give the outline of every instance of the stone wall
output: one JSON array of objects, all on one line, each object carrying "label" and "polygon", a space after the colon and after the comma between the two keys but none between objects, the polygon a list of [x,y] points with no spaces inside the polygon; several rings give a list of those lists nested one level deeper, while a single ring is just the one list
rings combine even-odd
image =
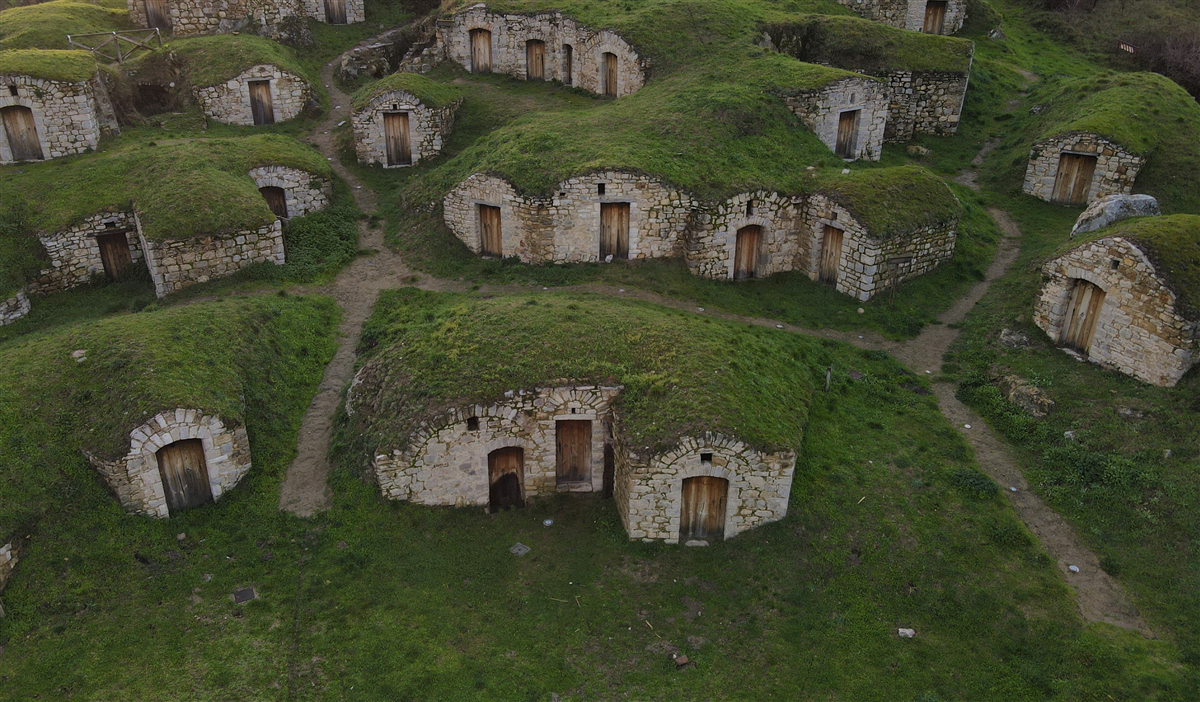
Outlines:
[{"label": "stone wall", "polygon": [[[0,592],[3,591],[17,564],[18,560],[18,555],[12,542],[0,545]],[[2,604],[0,604],[0,617],[6,616]]]},{"label": "stone wall", "polygon": [[843,78],[820,88],[784,96],[785,103],[815,135],[833,151],[836,146],[839,122],[841,113],[852,110],[860,110],[858,132],[854,146],[853,159],[879,160],[881,153],[888,114],[889,98],[889,88],[888,83],[863,76]]},{"label": "stone wall", "polygon": [[687,263],[693,274],[712,279],[733,279],[735,259],[735,248],[738,230],[751,225],[762,227],[762,235],[755,277],[763,277],[779,272],[793,270],[796,266],[799,238],[796,233],[801,230],[804,201],[763,191],[741,194],[714,206],[701,208],[688,236],[685,254]]},{"label": "stone wall", "polygon": [[[189,36],[201,34],[226,33],[249,30],[252,22],[270,31],[288,17],[306,17],[326,22],[324,0],[165,0],[171,24],[170,31],[174,36]],[[137,27],[149,27],[145,0],[127,0],[130,21]],[[344,0],[348,24],[365,21],[364,0]]]},{"label": "stone wall", "polygon": [[383,114],[387,112],[407,112],[409,117],[409,134],[412,165],[440,153],[453,128],[455,113],[461,103],[461,99],[441,108],[430,108],[421,103],[417,98],[406,91],[398,90],[383,93],[372,100],[364,109],[354,112],[351,117],[358,162],[371,164],[378,163],[387,167],[387,153]]},{"label": "stone wall", "polygon": [[[919,32],[923,28],[927,0],[837,0],[864,17],[887,25]],[[960,29],[966,18],[966,0],[949,0],[946,9],[943,34],[953,34]]]},{"label": "stone wall", "polygon": [[11,297],[0,301],[0,326],[10,324],[14,322],[28,314],[31,308],[30,303],[25,290],[19,290]]},{"label": "stone wall", "polygon": [[130,433],[130,449],[127,455],[115,461],[105,461],[89,455],[90,462],[113,491],[124,508],[131,513],[163,518],[170,516],[157,459],[157,450],[178,441],[188,439],[201,439],[213,500],[219,500],[222,494],[236,486],[252,466],[248,437],[244,427],[227,427],[218,417],[206,414],[200,410],[181,408],[161,413]]},{"label": "stone wall", "polygon": [[50,258],[50,267],[41,271],[28,287],[29,292],[39,295],[47,295],[88,283],[92,277],[105,275],[97,236],[112,232],[125,231],[132,261],[137,264],[143,260],[140,238],[140,223],[133,212],[103,212],[86,218],[80,223],[50,235],[38,235]]},{"label": "stone wall", "polygon": [[253,126],[254,122],[250,104],[249,81],[270,80],[270,91],[275,123],[283,122],[298,116],[312,97],[312,89],[303,78],[272,65],[260,64],[245,70],[235,78],[220,84],[194,88],[195,96],[205,114],[218,122],[244,126]]},{"label": "stone wall", "polygon": [[[652,456],[640,456],[632,451],[618,458],[613,496],[618,499],[619,511],[630,539],[679,543],[683,479],[700,476],[713,476],[728,480],[724,537],[729,539],[742,532],[786,517],[796,457],[792,452],[766,453],[751,448],[736,439],[708,433],[702,437],[685,437],[669,452]],[[702,454],[711,454],[711,460],[702,460]]]},{"label": "stone wall", "polygon": [[253,168],[248,173],[258,188],[274,186],[283,189],[289,218],[298,217],[326,208],[330,203],[332,196],[332,182],[302,170],[285,166],[271,165]]},{"label": "stone wall", "polygon": [[1047,201],[1051,201],[1059,165],[1060,155],[1065,152],[1097,156],[1095,171],[1087,199],[1088,204],[1110,194],[1131,193],[1137,175],[1146,160],[1142,157],[1132,154],[1120,146],[1096,134],[1081,132],[1070,132],[1063,135],[1037,142],[1031,149],[1024,182],[1024,192]]},{"label": "stone wall", "polygon": [[[48,80],[22,75],[0,75],[0,107],[21,106],[31,110],[43,158],[49,159],[85,152],[96,148],[102,136],[118,131],[116,119],[102,79],[98,75],[91,79],[75,83]],[[0,163],[13,163],[13,155],[5,130],[0,127]]]},{"label": "stone wall", "polygon": [[254,263],[266,262],[282,265],[285,261],[284,246],[281,223],[277,220],[255,231],[247,231],[223,236],[205,235],[187,239],[158,241],[141,238],[141,243],[157,296],[162,297],[191,285],[228,276]]},{"label": "stone wall", "polygon": [[1046,263],[1043,269],[1044,283],[1034,308],[1034,321],[1057,344],[1061,338],[1067,323],[1071,293],[1077,281],[1084,280],[1099,286],[1106,294],[1096,325],[1088,357],[1091,361],[1108,365],[1151,384],[1169,387],[1175,385],[1198,358],[1198,323],[1180,315],[1176,295],[1157,274],[1152,263],[1132,242],[1120,237],[1106,237],[1084,245]]},{"label": "stone wall", "polygon": [[941,136],[953,135],[957,131],[968,85],[969,68],[967,72],[939,71],[912,71],[896,70],[874,74],[887,81],[890,89],[890,97],[888,115],[884,138],[891,143],[907,142],[916,134],[929,134]]}]

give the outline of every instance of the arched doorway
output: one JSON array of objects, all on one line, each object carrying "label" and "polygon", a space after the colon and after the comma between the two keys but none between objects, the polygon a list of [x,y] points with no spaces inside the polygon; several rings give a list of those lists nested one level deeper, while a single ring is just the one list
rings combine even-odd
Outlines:
[{"label": "arched doorway", "polygon": [[158,450],[156,455],[169,513],[173,514],[180,510],[202,505],[213,501],[202,441],[198,439],[188,439],[172,443]]},{"label": "arched doorway", "polygon": [[274,186],[266,186],[259,189],[272,212],[280,219],[288,219],[288,214],[285,191],[282,188]]},{"label": "arched doorway", "polygon": [[29,107],[17,105],[0,108],[0,116],[11,152],[14,161],[43,160],[43,155],[36,129],[33,113]]},{"label": "arched doorway", "polygon": [[471,64],[471,73],[489,73],[492,69],[491,31],[483,29],[470,30]]},{"label": "arched doorway", "polygon": [[756,277],[759,262],[759,254],[762,229],[757,225],[749,225],[738,230],[736,234],[733,276],[736,281]]},{"label": "arched doorway", "polygon": [[1068,315],[1064,320],[1063,333],[1060,340],[1062,345],[1085,355],[1089,353],[1095,331],[1096,324],[1106,296],[1105,292],[1096,285],[1086,280],[1077,280],[1072,289],[1068,311]]},{"label": "arched doorway", "polygon": [[250,102],[253,124],[257,126],[274,124],[273,103],[270,90],[270,80],[254,80],[248,82]]},{"label": "arched doorway", "polygon": [[526,79],[532,81],[541,81],[545,79],[545,42],[538,40],[528,40],[526,43],[526,64],[527,72]]},{"label": "arched doorway", "polygon": [[618,88],[618,69],[617,58],[615,54],[605,51],[602,55],[600,65],[600,75],[601,91],[603,95],[610,97],[616,97]]},{"label": "arched doorway", "polygon": [[726,507],[729,481],[723,478],[708,476],[699,476],[683,479],[681,495],[682,500],[680,521],[679,542],[692,540],[714,541],[723,539],[726,514]]},{"label": "arched doorway", "polygon": [[524,453],[521,447],[505,447],[491,452],[488,456],[489,478],[489,508],[492,512],[513,507],[523,507],[525,502],[523,481],[524,463]]},{"label": "arched doorway", "polygon": [[412,164],[411,148],[410,143],[409,112],[387,112],[383,114],[387,161],[389,166],[403,166]]},{"label": "arched doorway", "polygon": [[836,285],[842,256],[843,238],[843,230],[826,225],[823,233],[818,275],[819,282]]}]

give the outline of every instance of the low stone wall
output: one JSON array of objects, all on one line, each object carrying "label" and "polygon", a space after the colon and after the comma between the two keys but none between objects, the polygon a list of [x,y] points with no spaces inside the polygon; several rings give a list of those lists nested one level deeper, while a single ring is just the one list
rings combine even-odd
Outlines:
[{"label": "low stone wall", "polygon": [[30,303],[25,290],[19,290],[15,295],[6,299],[0,301],[0,326],[10,324],[14,322],[28,314],[31,308]]},{"label": "low stone wall", "polygon": [[1052,201],[1061,153],[1065,152],[1097,156],[1097,163],[1087,199],[1088,204],[1110,194],[1127,194],[1131,192],[1138,173],[1145,162],[1144,158],[1131,153],[1115,143],[1096,134],[1081,132],[1071,132],[1035,143],[1031,149],[1023,187],[1024,192],[1047,201]]},{"label": "low stone wall", "polygon": [[[724,537],[729,539],[742,532],[786,517],[796,457],[793,452],[767,453],[750,448],[738,440],[717,434],[708,434],[702,437],[684,437],[673,450],[653,456],[641,456],[631,452],[617,462],[614,495],[619,501],[619,511],[630,539],[679,543],[683,480],[691,477],[710,476],[728,480]],[[702,461],[702,454],[711,454],[711,460]]]},{"label": "low stone wall", "polygon": [[222,494],[237,485],[252,466],[248,437],[244,427],[227,427],[218,417],[206,414],[200,410],[181,408],[161,413],[130,433],[130,449],[127,455],[115,461],[104,461],[89,455],[90,462],[113,491],[124,508],[131,513],[163,518],[170,516],[157,458],[158,450],[179,440],[201,439],[213,500],[219,500]]},{"label": "low stone wall", "polygon": [[[307,17],[322,22],[326,21],[324,0],[165,0],[171,26],[169,31],[175,36],[189,36],[201,34],[228,33],[249,30],[252,23],[269,31],[290,17]],[[149,27],[145,0],[127,0],[130,21],[137,27]],[[361,22],[365,20],[364,0],[345,0],[347,23]]]},{"label": "low stone wall", "polygon": [[685,254],[687,263],[693,274],[712,279],[732,279],[734,275],[735,249],[738,231],[747,226],[756,225],[761,227],[762,234],[755,277],[764,277],[775,273],[792,270],[796,267],[799,237],[795,233],[801,230],[804,201],[763,191],[741,194],[714,206],[701,209],[688,236]]},{"label": "low stone wall", "polygon": [[[320,22],[327,23],[326,8],[326,0],[298,0],[299,15],[314,19]],[[346,23],[351,24],[365,21],[365,5],[364,0],[343,0],[345,7]]]},{"label": "low stone wall", "polygon": [[888,114],[889,96],[888,83],[863,76],[843,78],[818,89],[804,91],[782,97],[785,103],[810,130],[832,150],[836,149],[837,138],[840,116],[845,111],[860,110],[858,131],[853,150],[853,159],[879,160],[881,153]]},{"label": "low stone wall", "polygon": [[328,207],[332,197],[332,182],[299,169],[284,166],[270,165],[251,169],[247,174],[255,181],[257,188],[270,187],[279,187],[284,191],[288,217],[299,217]]},{"label": "low stone wall", "polygon": [[[891,26],[920,32],[923,28],[927,0],[837,0],[842,4],[850,8],[863,17]],[[966,18],[966,0],[949,0],[945,11],[943,34],[953,34],[960,29]]]},{"label": "low stone wall", "polygon": [[1046,263],[1043,269],[1045,280],[1034,309],[1034,321],[1056,344],[1061,339],[1068,321],[1071,293],[1078,280],[1089,281],[1104,290],[1106,295],[1098,317],[1088,357],[1091,361],[1112,366],[1127,374],[1154,385],[1173,387],[1198,359],[1198,323],[1180,315],[1176,295],[1157,274],[1152,263],[1132,242],[1120,237],[1106,237],[1084,245]]},{"label": "low stone wall", "polygon": [[112,232],[125,231],[132,261],[138,263],[144,260],[140,242],[140,223],[133,212],[104,212],[88,217],[82,222],[57,233],[38,236],[50,257],[50,267],[42,271],[28,286],[29,293],[47,295],[88,283],[92,276],[104,275],[104,268],[97,237]]},{"label": "low stone wall", "polygon": [[351,117],[357,160],[362,163],[387,165],[387,150],[383,115],[387,112],[407,112],[409,119],[409,134],[412,165],[440,153],[453,128],[455,113],[461,103],[461,99],[441,108],[429,108],[407,91],[397,90],[384,93],[376,97],[363,109],[353,113]]},{"label": "low stone wall", "polygon": [[252,67],[222,84],[194,88],[195,96],[205,114],[218,122],[244,126],[254,126],[248,85],[250,81],[269,80],[274,119],[275,123],[287,121],[298,116],[312,97],[312,89],[303,78],[272,65],[262,64]]},{"label": "low stone wall", "polygon": [[284,246],[281,223],[277,220],[257,230],[221,236],[205,235],[189,239],[160,241],[148,240],[143,236],[141,241],[157,296],[162,297],[191,285],[228,276],[254,263],[266,262],[282,265],[285,261]]},{"label": "low stone wall", "polygon": [[968,85],[969,72],[937,71],[910,71],[896,70],[874,74],[887,81],[890,89],[889,111],[884,137],[887,142],[898,143],[911,140],[915,134],[929,134],[941,136],[953,135],[957,131]]},{"label": "low stone wall", "polygon": [[[118,132],[116,119],[103,82],[98,75],[89,80],[75,83],[48,80],[22,75],[0,75],[0,108],[19,106],[30,109],[43,158],[50,159],[84,152],[98,147],[102,135]],[[0,127],[0,163],[14,163],[13,152],[5,130]],[[11,94],[15,87],[17,95]]]},{"label": "low stone wall", "polygon": [[[0,548],[0,591],[2,593],[17,564],[18,560],[16,549],[12,543],[5,543]],[[0,604],[0,617],[4,617],[5,613],[2,604]]]}]

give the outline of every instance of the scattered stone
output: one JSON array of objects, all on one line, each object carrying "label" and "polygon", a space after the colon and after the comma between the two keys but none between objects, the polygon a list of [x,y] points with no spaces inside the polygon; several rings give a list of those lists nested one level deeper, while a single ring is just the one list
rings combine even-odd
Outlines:
[{"label": "scattered stone", "polygon": [[998,28],[991,30],[987,35],[989,39],[997,41],[1002,41],[1006,39],[1006,35]]},{"label": "scattered stone", "polygon": [[690,547],[705,547],[709,546],[709,542],[706,540],[688,540],[685,544],[685,546]]},{"label": "scattered stone", "polygon": [[1045,106],[1039,105],[1033,105],[1029,110],[1029,114],[1036,115],[1040,114],[1043,110]]},{"label": "scattered stone", "polygon": [[205,573],[202,577],[203,582],[209,582],[213,579],[213,575],[210,573]]},{"label": "scattered stone", "polygon": [[1015,375],[1006,375],[999,380],[998,388],[1003,396],[1010,402],[1029,412],[1033,416],[1039,418],[1047,416],[1056,404],[1041,389],[1028,383],[1020,377]]},{"label": "scattered stone", "polygon": [[914,638],[916,633],[914,629],[906,628],[898,628],[898,635],[902,638]]},{"label": "scattered stone", "polygon": [[690,662],[689,658],[685,655],[676,655],[674,658],[675,666],[676,664],[677,669],[687,666]]},{"label": "scattered stone", "polygon": [[340,550],[347,548],[347,544],[343,539],[336,544],[336,548]]},{"label": "scattered stone", "polygon": [[692,648],[697,650],[703,646],[706,642],[705,638],[699,636],[691,635],[687,637],[688,645]]},{"label": "scattered stone", "polygon": [[859,314],[863,314],[865,313],[865,309],[860,307],[860,308],[857,309],[857,313]]},{"label": "scattered stone", "polygon": [[1123,406],[1118,408],[1117,409],[1117,413],[1124,418],[1129,419],[1143,419],[1147,415],[1141,410],[1130,407]]},{"label": "scattered stone", "polygon": [[1064,438],[1070,441],[1074,441],[1076,437],[1076,430],[1069,430],[1064,432]]},{"label": "scattered stone", "polygon": [[1172,455],[1172,450],[1170,449],[1165,449],[1163,452],[1163,460],[1170,459]]},{"label": "scattered stone", "polygon": [[848,372],[849,377],[854,380],[861,380],[866,375],[861,372],[851,368]]},{"label": "scattered stone", "polygon": [[1079,573],[1080,569],[1075,565],[1068,565],[1068,570],[1073,573]]},{"label": "scattered stone", "polygon": [[244,588],[235,589],[232,595],[232,598],[235,604],[243,604],[252,600],[258,599],[257,592],[253,586],[249,586]]},{"label": "scattered stone", "polygon": [[186,534],[182,532],[176,535],[177,542],[178,541],[184,541],[186,538]]},{"label": "scattered stone", "polygon": [[1121,220],[1133,217],[1158,216],[1162,214],[1157,200],[1153,196],[1142,194],[1112,194],[1097,200],[1087,207],[1077,219],[1071,231],[1071,237],[1103,228]]},{"label": "scattered stone", "polygon": [[509,549],[511,553],[518,556],[522,556],[526,554],[531,551],[531,547],[528,546],[519,542]]},{"label": "scattered stone", "polygon": [[1001,346],[1012,349],[1020,349],[1031,348],[1033,344],[1028,335],[1021,331],[1006,328],[1001,331],[999,338]]},{"label": "scattered stone", "polygon": [[932,152],[929,148],[919,145],[914,144],[907,147],[907,153],[914,156],[926,156]]}]

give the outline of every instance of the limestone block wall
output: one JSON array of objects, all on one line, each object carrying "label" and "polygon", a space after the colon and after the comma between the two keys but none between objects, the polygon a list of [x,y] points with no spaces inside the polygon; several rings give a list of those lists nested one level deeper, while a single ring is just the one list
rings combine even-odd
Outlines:
[{"label": "limestone block wall", "polygon": [[1097,160],[1095,171],[1087,200],[1088,204],[1109,194],[1127,194],[1131,192],[1137,175],[1145,161],[1144,157],[1133,154],[1115,143],[1096,134],[1083,132],[1071,132],[1035,143],[1031,149],[1023,187],[1024,192],[1047,201],[1051,201],[1061,153],[1076,153],[1096,156]]},{"label": "limestone block wall", "polygon": [[141,236],[141,244],[158,298],[191,285],[225,277],[255,263],[266,262],[282,265],[285,261],[284,246],[281,223],[277,220],[255,231],[245,231],[223,236],[206,235],[189,239],[158,241]]},{"label": "limestone block wall", "polygon": [[131,513],[163,518],[170,516],[157,459],[158,450],[177,441],[188,439],[201,439],[213,499],[217,500],[240,481],[251,467],[250,447],[245,427],[227,427],[220,418],[196,409],[179,408],[172,411],[164,411],[130,433],[130,450],[124,457],[114,461],[104,461],[89,455],[90,462],[113,491],[124,508]]},{"label": "limestone block wall", "polygon": [[332,182],[302,170],[284,166],[271,165],[252,168],[247,174],[255,181],[257,188],[270,187],[279,187],[284,191],[288,217],[299,217],[326,208],[330,203],[332,196]]},{"label": "limestone block wall", "polygon": [[2,591],[9,577],[15,568],[18,560],[16,551],[12,543],[5,543],[0,548],[0,591]]},{"label": "limestone block wall", "polygon": [[[471,30],[482,29],[491,32],[492,72],[508,74],[519,79],[527,77],[526,42],[530,40],[545,41],[545,76],[547,80],[556,80],[598,94],[605,94],[601,71],[603,53],[616,55],[618,67],[616,97],[623,97],[634,93],[644,85],[646,78],[646,64],[633,47],[615,32],[589,28],[557,13],[545,13],[533,15],[498,14],[490,12],[485,4],[477,4],[457,13],[438,26],[439,43],[449,58],[471,71]],[[564,44],[571,46],[570,80],[565,62]]]},{"label": "limestone block wall", "polygon": [[[28,75],[0,75],[0,107],[21,106],[31,110],[34,123],[43,158],[50,159],[83,152],[96,148],[103,134],[117,132],[116,119],[103,82],[98,76],[90,80],[75,83],[40,79]],[[13,152],[4,129],[0,128],[0,163],[14,163]]]},{"label": "limestone block wall", "polygon": [[195,96],[205,114],[216,121],[228,124],[247,126],[254,126],[250,102],[249,81],[270,80],[270,91],[275,122],[287,121],[299,115],[312,97],[312,90],[308,83],[301,77],[272,65],[262,64],[252,67],[222,84],[194,88]]},{"label": "limestone block wall", "polygon": [[1152,263],[1135,244],[1121,237],[1106,237],[1084,245],[1046,263],[1043,269],[1044,282],[1034,309],[1034,321],[1057,344],[1061,338],[1068,320],[1071,293],[1078,280],[1085,280],[1098,286],[1106,293],[1087,358],[1093,362],[1110,365],[1129,375],[1158,386],[1173,387],[1200,357],[1198,320],[1185,318],[1180,312],[1176,295],[1156,272]]},{"label": "limestone block wall", "polygon": [[136,263],[143,260],[139,231],[140,225],[134,212],[103,212],[88,217],[81,222],[66,229],[49,235],[38,235],[50,258],[50,267],[43,270],[28,286],[29,293],[45,295],[86,284],[93,275],[104,275],[104,269],[97,237],[111,232],[124,230],[129,247],[132,261]]},{"label": "limestone block wall", "polygon": [[887,81],[890,89],[890,98],[887,122],[884,135],[885,141],[893,143],[910,141],[915,134],[952,135],[957,131],[968,85],[969,72],[935,71],[909,71],[897,70],[874,74]]},{"label": "limestone block wall", "polygon": [[[621,388],[586,385],[568,385],[508,392],[504,401],[488,406],[476,405],[452,411],[419,429],[404,448],[381,453],[374,458],[374,470],[383,494],[390,499],[400,499],[428,505],[487,506],[489,501],[488,453],[500,448],[519,446],[524,450],[524,494],[527,499],[563,491],[598,491],[602,490],[604,448],[611,405]],[[590,482],[558,485],[556,478],[556,424],[558,420],[592,420],[592,466]]]},{"label": "limestone block wall", "polygon": [[758,192],[740,194],[714,206],[701,208],[688,235],[685,254],[688,265],[693,274],[712,279],[733,279],[737,232],[745,226],[760,225],[762,233],[756,278],[795,269],[798,254],[799,232],[803,223],[804,199],[797,200],[774,193]]},{"label": "limestone block wall", "polygon": [[[887,25],[919,32],[923,28],[927,0],[837,0],[864,17]],[[960,29],[966,18],[966,0],[948,0],[944,21],[944,34],[953,34]]]},{"label": "limestone block wall", "polygon": [[[297,7],[302,15],[322,22],[327,22],[325,0],[300,0]],[[345,7],[347,25],[365,21],[365,5],[364,0],[343,0]]]},{"label": "limestone block wall", "polygon": [[[290,17],[307,17],[322,22],[326,21],[324,0],[166,0],[172,34],[176,36],[235,32],[249,30],[251,22],[269,30]],[[127,0],[130,20],[136,27],[149,27],[145,0]],[[364,0],[344,0],[348,24],[365,21]]]},{"label": "limestone block wall", "polygon": [[817,89],[805,91],[783,97],[785,103],[816,136],[831,149],[835,150],[840,116],[843,112],[860,109],[858,133],[854,144],[853,159],[879,160],[881,153],[887,120],[890,95],[888,83],[867,77],[847,77]]},{"label": "limestone block wall", "polygon": [[[679,539],[683,479],[708,475],[729,480],[724,535],[728,539],[744,531],[786,517],[796,457],[793,452],[766,453],[752,448],[733,438],[713,433],[699,437],[683,437],[675,448],[665,453],[652,456],[640,456],[632,451],[617,461],[614,492],[622,519],[630,539],[655,540],[678,543]],[[711,461],[702,461],[702,454],[711,454]]]},{"label": "limestone block wall", "polygon": [[29,313],[31,306],[25,290],[20,290],[14,295],[6,299],[0,301],[0,326],[11,324]]},{"label": "limestone block wall", "polygon": [[352,114],[351,119],[358,162],[371,164],[378,163],[387,167],[387,151],[384,124],[384,114],[388,112],[407,112],[409,116],[409,135],[412,165],[440,153],[453,128],[455,113],[463,100],[459,100],[442,108],[432,108],[425,105],[407,91],[397,90],[384,93],[375,98],[363,109]]}]

